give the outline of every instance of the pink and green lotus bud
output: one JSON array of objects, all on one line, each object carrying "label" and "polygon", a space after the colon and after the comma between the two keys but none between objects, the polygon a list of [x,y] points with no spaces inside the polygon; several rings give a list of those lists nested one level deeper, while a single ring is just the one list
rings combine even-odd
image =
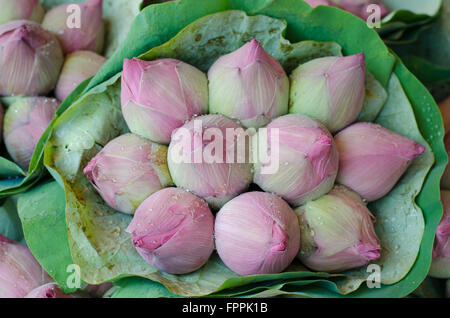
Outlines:
[{"label": "pink and green lotus bud", "polygon": [[[277,159],[279,168],[266,174],[263,167],[272,165],[271,161],[255,163],[254,182],[265,191],[277,194],[294,206],[299,206],[307,201],[315,199],[327,193],[333,188],[338,170],[339,158],[338,152],[332,136],[322,124],[304,115],[296,114],[290,114],[278,118],[271,122],[267,127],[268,146],[266,151],[274,152],[273,146],[279,146]],[[273,135],[278,134],[278,142],[272,142]]]},{"label": "pink and green lotus bud", "polygon": [[57,283],[49,283],[36,288],[26,295],[25,298],[80,298],[80,295],[76,294],[64,294],[60,288]]},{"label": "pink and green lotus bud", "polygon": [[47,12],[42,23],[43,27],[56,35],[60,41],[65,54],[71,53],[76,51],[85,50],[101,53],[104,45],[105,31],[104,22],[102,18],[102,0],[91,0],[80,3],[64,4],[55,7]]},{"label": "pink and green lotus bud", "polygon": [[218,113],[239,121],[243,126],[257,128],[267,125],[271,119],[288,113],[289,87],[289,80],[280,63],[265,51],[257,40],[254,39],[237,50],[218,59],[211,67],[208,73],[209,85],[209,113]]},{"label": "pink and green lotus bud", "polygon": [[163,59],[152,61],[143,61],[135,58],[131,60],[124,60],[124,66],[122,76],[122,85],[121,98],[123,115],[131,131],[155,142],[169,144],[172,132],[194,116],[208,112],[208,95],[206,75],[195,67],[181,61],[173,59]]},{"label": "pink and green lotus bud", "polygon": [[132,221],[126,231],[132,234],[132,241],[138,252],[148,263],[167,273],[176,274],[183,274],[192,272],[203,266],[208,260],[214,249],[214,218],[206,202],[193,194],[178,188],[166,188],[155,193],[148,198],[138,207]]},{"label": "pink and green lotus bud", "polygon": [[3,24],[13,20],[30,20],[38,23],[42,22],[45,12],[42,6],[38,0],[0,0],[0,9],[1,7],[0,16],[0,24]]},{"label": "pink and green lotus bud", "polygon": [[381,249],[373,225],[374,218],[358,194],[342,186],[336,186],[330,193],[314,201],[310,201],[295,210],[299,220],[302,244],[298,257],[304,264],[315,271],[338,272],[366,265],[371,261],[379,258]]},{"label": "pink and green lotus bud", "polygon": [[223,262],[232,270],[240,275],[272,274],[282,272],[290,265],[298,253],[300,244],[300,229],[296,215],[289,205],[282,199],[272,194],[261,192],[248,192],[237,197],[226,203],[216,216],[215,227],[216,249]]},{"label": "pink and green lotus bud", "polygon": [[66,56],[65,61],[56,88],[55,94],[58,100],[62,101],[66,99],[74,89],[78,87],[83,81],[96,74],[106,61],[105,58],[91,51],[77,51]]},{"label": "pink and green lotus bud", "polygon": [[168,170],[167,161],[167,147],[152,142],[136,135],[129,133],[116,138],[109,142],[89,163],[84,169],[84,173],[90,180],[92,184],[110,207],[118,211],[128,214],[133,214],[138,206],[150,195],[157,191],[173,184]]},{"label": "pink and green lotus bud", "polygon": [[35,22],[23,20],[17,20],[6,23],[0,26],[0,95],[43,95],[51,91],[56,85],[61,67],[63,63],[63,54],[58,40],[52,35]]},{"label": "pink and green lotus bud", "polygon": [[450,191],[442,190],[441,193],[441,200],[444,210],[443,217],[437,229],[434,243],[433,252],[433,258],[431,266],[429,273],[430,276],[438,278],[450,278]]},{"label": "pink and green lotus bud", "polygon": [[356,120],[361,112],[365,95],[365,58],[363,53],[344,57],[326,57],[313,60],[299,66],[295,69],[291,75],[290,102],[290,113],[296,113],[303,114],[318,120],[323,124],[333,133],[344,128]]},{"label": "pink and green lotus bud", "polygon": [[306,0],[304,1],[310,5],[310,6],[314,8],[320,5],[330,6],[331,5],[330,1],[326,0]]},{"label": "pink and green lotus bud", "polygon": [[380,17],[383,17],[389,13],[389,12],[385,5],[381,1],[375,0],[334,0],[335,4],[342,9],[347,11],[359,17],[364,20],[366,20],[375,12],[373,5],[377,5],[377,11],[375,11],[380,13]]},{"label": "pink and green lotus bud", "polygon": [[245,133],[243,128],[232,120],[220,115],[205,115],[193,119],[174,131],[168,153],[168,162],[169,170],[174,182],[177,186],[192,192],[206,200],[214,210],[218,209],[231,199],[246,190],[253,180],[252,166],[246,156],[249,146],[241,137]]},{"label": "pink and green lotus bud", "polygon": [[0,234],[0,298],[23,298],[34,289],[44,284],[51,282],[51,278],[46,273],[36,260],[26,245],[17,242],[13,242]]},{"label": "pink and green lotus bud", "polygon": [[420,155],[425,151],[425,147],[418,143],[412,140],[397,134],[377,124],[361,122],[363,123],[357,123],[345,129],[335,136],[335,141],[337,145],[340,156],[339,170],[337,178],[337,182],[350,188],[358,193],[367,201],[374,201],[386,195],[395,185],[404,173],[414,158]]},{"label": "pink and green lotus bud", "polygon": [[26,97],[20,99],[11,105],[7,110],[5,114],[3,130],[4,140],[7,150],[12,159],[24,169],[28,169],[34,150],[40,138],[54,117],[57,109],[59,107],[59,103],[56,99],[44,97]]}]

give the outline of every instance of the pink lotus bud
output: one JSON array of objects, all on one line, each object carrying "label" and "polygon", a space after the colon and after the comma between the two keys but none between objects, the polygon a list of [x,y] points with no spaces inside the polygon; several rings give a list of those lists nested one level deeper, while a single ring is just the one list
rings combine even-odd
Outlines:
[{"label": "pink lotus bud", "polygon": [[45,16],[42,24],[44,28],[56,34],[60,41],[64,52],[66,54],[82,50],[87,50],[101,53],[103,49],[105,33],[104,26],[104,22],[102,18],[102,0],[90,0],[81,3],[63,4],[52,8]]},{"label": "pink lotus bud", "polygon": [[0,6],[1,10],[0,15],[0,25],[10,21],[15,20],[30,20],[38,23],[42,22],[45,13],[43,8],[38,0],[0,0]]},{"label": "pink lotus bud", "polygon": [[114,209],[127,214],[133,214],[138,206],[150,195],[159,190],[172,184],[167,165],[167,147],[152,142],[133,134],[125,134],[110,141],[89,163],[85,168],[83,172],[90,180],[107,204]]},{"label": "pink lotus bud", "polygon": [[331,5],[330,1],[326,0],[305,0],[305,2],[307,2],[310,6],[314,8],[320,5],[330,6]]},{"label": "pink lotus bud", "polygon": [[252,181],[252,167],[244,157],[240,164],[237,154],[234,159],[229,156],[230,152],[234,152],[236,144],[240,142],[238,135],[231,135],[235,132],[243,131],[243,128],[230,119],[220,115],[206,115],[195,118],[174,131],[168,154],[168,163],[170,172],[174,182],[177,186],[185,189],[205,199],[214,209],[218,209],[225,203],[245,190]]},{"label": "pink lotus bud", "polygon": [[248,192],[237,197],[225,204],[216,217],[215,226],[216,248],[221,259],[230,269],[240,275],[247,275],[279,273],[289,266],[297,254],[300,246],[300,231],[298,222],[295,214],[288,204],[277,196],[262,192]]},{"label": "pink lotus bud", "polygon": [[361,199],[358,194],[342,186],[337,186],[328,194],[314,201],[310,201],[295,210],[299,220],[302,244],[298,257],[306,266],[317,271],[338,272],[362,266],[374,260],[379,258],[381,249],[373,225],[374,218]]},{"label": "pink lotus bud", "polygon": [[17,242],[14,242],[0,235],[0,298],[21,298],[25,296],[34,289],[51,281],[51,279],[46,273],[33,256],[27,246]]},{"label": "pink lotus bud", "polygon": [[377,5],[380,10],[381,17],[383,17],[389,13],[385,5],[381,1],[375,0],[334,0],[337,6],[359,17],[364,20],[367,20],[372,13],[373,15],[373,8],[372,11],[370,5]]},{"label": "pink lotus bud", "polygon": [[450,278],[450,191],[441,190],[441,199],[443,206],[444,210],[444,214],[442,219],[437,229],[436,234],[433,251],[433,259],[430,270],[429,275],[438,278]]},{"label": "pink lotus bud", "polygon": [[6,23],[0,26],[0,95],[40,95],[48,93],[55,87],[63,61],[63,56],[60,45],[55,37],[45,30],[38,24],[34,22],[22,20],[17,20]]},{"label": "pink lotus bud", "polygon": [[24,297],[26,298],[79,298],[81,297],[76,294],[64,294],[57,284],[55,283],[50,283],[43,285],[33,290]]},{"label": "pink lotus bud", "polygon": [[190,119],[195,115],[207,112],[208,103],[207,79],[205,74],[189,64],[173,59],[164,59],[153,61],[143,61],[135,58],[131,60],[124,60],[124,67],[122,77],[122,91],[121,95],[123,115],[131,131],[158,143],[169,144],[173,130],[183,125],[185,121]]},{"label": "pink lotus bud", "polygon": [[243,126],[256,128],[267,125],[270,119],[286,114],[288,110],[289,90],[289,80],[280,63],[265,51],[257,40],[253,39],[239,49],[218,59],[211,67],[208,73],[210,102],[209,107],[210,113],[219,113],[231,118],[239,120]]},{"label": "pink lotus bud", "polygon": [[307,201],[315,199],[329,192],[333,187],[338,169],[339,158],[337,149],[332,136],[322,124],[306,116],[298,114],[292,114],[277,118],[267,126],[268,146],[272,145],[272,130],[279,135],[279,169],[274,173],[263,174],[262,167],[272,164],[271,162],[266,164],[259,163],[255,164],[254,182],[265,191],[277,194],[294,206],[299,206]]},{"label": "pink lotus bud", "polygon": [[105,58],[91,51],[77,51],[66,56],[59,80],[57,84],[55,94],[58,100],[62,101],[66,99],[74,89],[78,87],[84,80],[96,74],[106,61]]},{"label": "pink lotus bud", "polygon": [[365,95],[365,58],[363,53],[344,57],[327,57],[316,59],[301,65],[295,69],[291,75],[290,104],[290,112],[304,114],[318,120],[322,123],[333,133],[340,130],[355,121],[361,112]]},{"label": "pink lotus bud", "polygon": [[14,161],[24,169],[28,169],[29,164],[36,146],[40,138],[54,117],[57,109],[60,103],[55,99],[44,97],[26,97],[20,99],[11,105],[7,110],[5,115],[3,131],[5,144],[8,152]]},{"label": "pink lotus bud", "polygon": [[155,193],[145,200],[138,208],[132,221],[126,231],[132,234],[132,240],[139,254],[150,264],[165,272],[173,274],[183,274],[195,271],[204,265],[208,260],[214,249],[213,231],[214,225],[214,218],[206,202],[192,194],[177,188],[166,188]]},{"label": "pink lotus bud", "polygon": [[423,153],[426,149],[421,144],[395,133],[379,125],[371,123],[357,123],[342,131],[334,137],[337,145],[340,156],[340,166],[337,178],[337,182],[346,186],[357,192],[367,201],[374,201],[384,196],[392,189],[408,167],[412,160]]}]

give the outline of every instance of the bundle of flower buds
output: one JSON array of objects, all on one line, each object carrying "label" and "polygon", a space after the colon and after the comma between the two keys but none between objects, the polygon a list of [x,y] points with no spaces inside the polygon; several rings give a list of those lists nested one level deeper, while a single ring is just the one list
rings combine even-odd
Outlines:
[{"label": "bundle of flower buds", "polygon": [[[46,13],[38,0],[0,0],[0,97],[20,96],[7,109],[3,120],[3,106],[1,110],[1,123],[3,127],[4,142],[11,159],[23,169],[27,171],[35,148],[40,138],[54,117],[59,106],[81,82],[96,74],[106,60],[100,55],[103,49],[104,39],[104,22],[102,18],[102,0],[91,0],[83,2],[69,3],[54,7]],[[73,26],[71,24],[69,5],[78,5],[80,16],[79,25]]]},{"label": "bundle of flower buds", "polygon": [[[385,196],[395,185],[415,158],[426,150],[422,145],[373,123],[355,123],[363,107],[366,71],[364,54],[316,59],[298,66],[291,74],[287,74],[278,61],[267,53],[258,41],[252,40],[237,50],[217,59],[206,74],[185,62],[173,59],[146,61],[137,59],[125,60],[123,65],[121,95],[123,116],[131,132],[112,140],[86,164],[84,172],[107,205],[117,211],[134,215],[127,229],[138,253],[151,265],[162,271],[173,274],[189,273],[202,267],[216,248],[218,255],[231,270],[240,275],[277,273],[286,270],[296,258],[312,270],[338,272],[365,265],[379,258],[382,250],[374,228],[375,216],[368,210],[367,203]],[[256,187],[262,191],[248,191]]]}]

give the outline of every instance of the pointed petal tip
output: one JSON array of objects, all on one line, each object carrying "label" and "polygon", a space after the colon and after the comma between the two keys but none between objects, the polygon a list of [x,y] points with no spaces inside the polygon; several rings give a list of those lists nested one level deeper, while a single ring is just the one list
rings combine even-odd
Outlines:
[{"label": "pointed petal tip", "polygon": [[329,146],[331,145],[333,141],[332,137],[327,134],[322,134],[318,139],[318,141],[317,142],[322,145],[326,145]]},{"label": "pointed petal tip", "polygon": [[6,237],[0,234],[0,243],[13,243],[15,242]]},{"label": "pointed petal tip", "polygon": [[254,38],[249,42],[246,44],[254,48],[259,47],[261,47],[261,45],[259,41]]},{"label": "pointed petal tip", "polygon": [[426,149],[424,146],[418,143],[417,142],[415,146],[416,152],[416,153],[415,157],[420,155],[424,153]]},{"label": "pointed petal tip", "polygon": [[94,182],[93,171],[95,164],[96,166],[96,161],[97,161],[95,157],[94,157],[83,170],[83,172],[88,178],[93,184]]},{"label": "pointed petal tip", "polygon": [[356,246],[356,250],[357,250],[359,254],[363,256],[369,261],[375,260],[379,258],[381,254],[381,249],[379,245],[377,245],[366,243],[361,243]]},{"label": "pointed petal tip", "polygon": [[354,64],[354,65],[358,65],[365,66],[365,54],[362,52],[354,55],[347,56],[343,57],[346,59],[353,60]]}]

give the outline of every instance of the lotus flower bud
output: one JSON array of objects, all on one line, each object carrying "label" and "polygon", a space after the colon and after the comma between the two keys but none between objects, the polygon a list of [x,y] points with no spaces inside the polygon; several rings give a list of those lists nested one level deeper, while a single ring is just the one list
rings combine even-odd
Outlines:
[{"label": "lotus flower bud", "polygon": [[239,120],[243,126],[257,128],[267,125],[271,119],[288,113],[289,87],[289,80],[281,65],[265,51],[257,40],[253,39],[239,49],[218,59],[211,67],[208,73],[210,102],[209,107],[210,113],[219,113],[231,118]]},{"label": "lotus flower bud", "polygon": [[342,186],[337,186],[328,194],[314,201],[310,201],[295,210],[299,218],[302,245],[298,257],[306,266],[317,271],[338,272],[362,266],[379,258],[381,249],[373,225],[374,218],[358,194]]},{"label": "lotus flower bud", "polygon": [[314,8],[320,5],[330,6],[331,5],[330,1],[326,0],[305,0],[305,2],[307,2],[310,6]]},{"label": "lotus flower bud", "polygon": [[429,275],[438,278],[450,278],[450,191],[441,190],[441,199],[443,206],[444,210],[444,214],[442,219],[437,229],[436,234],[433,251],[433,258],[430,270]]},{"label": "lotus flower bud", "polygon": [[57,109],[60,103],[55,99],[43,97],[27,97],[20,99],[11,105],[7,110],[5,115],[3,131],[5,144],[8,152],[14,161],[24,169],[28,169],[34,150],[40,138],[54,117]]},{"label": "lotus flower bud", "polygon": [[248,192],[237,197],[225,204],[216,217],[215,226],[216,248],[221,259],[230,269],[240,275],[271,274],[281,272],[289,266],[299,251],[300,241],[300,230],[296,215],[287,203],[275,195],[262,192]]},{"label": "lotus flower bud", "polygon": [[55,37],[45,30],[38,24],[34,22],[22,20],[17,20],[6,23],[0,26],[0,95],[42,95],[48,93],[55,87],[63,61],[63,56],[60,45]]},{"label": "lotus flower bud", "polygon": [[55,96],[61,101],[65,100],[75,88],[76,88],[86,79],[96,74],[106,61],[105,58],[91,51],[77,51],[66,56],[66,57],[56,89]]},{"label": "lotus flower bud", "polygon": [[192,194],[177,188],[166,188],[155,193],[145,200],[138,208],[132,221],[126,231],[132,234],[133,243],[140,255],[150,264],[165,272],[173,274],[183,274],[195,271],[207,262],[214,249],[213,231],[214,227],[214,218],[206,202]]},{"label": "lotus flower bud", "polygon": [[218,209],[225,203],[245,190],[252,181],[252,167],[245,158],[239,163],[238,157],[230,159],[229,153],[234,151],[239,139],[238,135],[231,136],[230,132],[236,132],[243,131],[243,128],[230,119],[220,115],[205,115],[190,121],[183,126],[174,131],[168,154],[168,160],[169,170],[175,184],[205,199],[213,209]]},{"label": "lotus flower bud", "polygon": [[413,159],[420,155],[425,151],[425,147],[414,141],[393,132],[379,125],[371,123],[357,123],[342,131],[334,137],[337,145],[340,156],[340,166],[337,178],[337,182],[348,187],[357,192],[367,201],[374,201],[384,196],[392,189],[411,163]]},{"label": "lotus flower bud", "polygon": [[132,132],[159,143],[169,144],[173,130],[183,125],[185,121],[190,119],[195,115],[207,112],[208,103],[207,79],[205,74],[189,64],[173,59],[163,59],[149,62],[136,59],[131,60],[124,60],[124,67],[122,77],[122,89],[121,96],[123,116]]},{"label": "lotus flower bud", "polygon": [[51,281],[51,279],[46,273],[33,256],[27,246],[17,242],[14,242],[1,235],[0,236],[0,298],[23,298],[34,289]]},{"label": "lotus flower bud", "polygon": [[57,284],[55,283],[49,283],[44,285],[43,285],[33,290],[24,297],[27,298],[77,298],[81,297],[76,294],[64,294]]},{"label": "lotus flower bud", "polygon": [[379,6],[380,12],[381,17],[383,17],[389,13],[386,7],[381,1],[373,0],[334,0],[335,4],[339,7],[359,17],[366,21],[373,12],[369,6],[374,4]]},{"label": "lotus flower bud", "polygon": [[0,0],[0,6],[1,10],[0,15],[0,25],[10,21],[15,20],[30,20],[39,23],[41,22],[43,18],[45,13],[43,8],[38,0]]},{"label": "lotus flower bud", "polygon": [[118,211],[129,214],[134,214],[136,209],[147,197],[155,192],[172,184],[167,165],[167,147],[152,142],[133,134],[125,134],[110,141],[89,163],[84,169],[84,173],[90,180],[93,185],[108,205]]},{"label": "lotus flower bud", "polygon": [[365,62],[364,53],[343,57],[326,57],[313,60],[301,65],[295,69],[291,75],[290,104],[290,112],[304,114],[318,120],[323,124],[333,133],[340,130],[355,121],[361,112],[365,95]]},{"label": "lotus flower bud", "polygon": [[307,201],[315,199],[329,192],[333,187],[337,175],[339,159],[337,148],[331,135],[323,125],[306,116],[298,114],[292,114],[277,118],[267,126],[268,145],[272,145],[272,132],[278,134],[279,160],[280,168],[274,173],[263,174],[262,166],[273,164],[271,162],[263,164],[259,163],[255,164],[254,182],[265,191],[277,194],[294,206],[299,206]]},{"label": "lotus flower bud", "polygon": [[[42,24],[44,28],[52,32],[58,36],[65,54],[71,53],[76,51],[87,50],[101,53],[103,49],[105,33],[104,24],[102,17],[102,0],[90,0],[81,3],[67,4],[62,4],[51,9],[45,16]],[[76,5],[78,9],[74,9]]]}]

